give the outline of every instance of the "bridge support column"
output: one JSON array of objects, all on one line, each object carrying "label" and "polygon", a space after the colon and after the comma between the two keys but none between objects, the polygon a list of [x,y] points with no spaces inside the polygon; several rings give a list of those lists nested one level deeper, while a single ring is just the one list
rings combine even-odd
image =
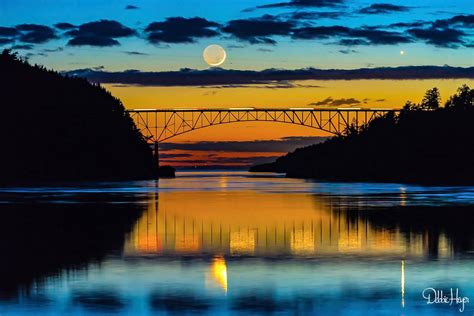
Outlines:
[{"label": "bridge support column", "polygon": [[159,151],[158,142],[155,141],[154,144],[154,148],[153,152],[155,164],[157,172],[157,174],[160,166],[159,163]]}]

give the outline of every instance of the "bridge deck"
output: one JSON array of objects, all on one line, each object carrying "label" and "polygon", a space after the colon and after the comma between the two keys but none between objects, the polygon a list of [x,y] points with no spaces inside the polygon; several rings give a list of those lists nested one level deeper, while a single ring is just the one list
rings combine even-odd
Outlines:
[{"label": "bridge deck", "polygon": [[146,108],[126,109],[127,112],[179,112],[183,111],[190,112],[201,112],[230,111],[303,111],[312,112],[316,111],[327,112],[341,111],[360,112],[372,112],[376,111],[391,112],[399,112],[401,109],[389,108],[363,108],[349,107],[345,108],[341,107],[335,108],[263,108],[241,107],[237,107],[233,108],[186,108],[158,109]]}]

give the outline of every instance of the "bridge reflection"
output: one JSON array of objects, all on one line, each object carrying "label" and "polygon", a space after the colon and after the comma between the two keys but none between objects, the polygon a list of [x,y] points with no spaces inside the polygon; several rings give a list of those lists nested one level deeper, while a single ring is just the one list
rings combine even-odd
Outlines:
[{"label": "bridge reflection", "polygon": [[[385,227],[371,221],[370,217],[357,214],[341,207],[342,202],[335,205],[331,198],[304,194],[296,195],[266,195],[251,193],[233,193],[234,198],[232,203],[215,193],[195,192],[186,194],[186,199],[176,193],[161,193],[153,197],[146,211],[135,226],[125,250],[126,255],[198,255],[203,254],[225,256],[303,256],[347,254],[402,256],[424,256],[436,248],[437,256],[450,256],[452,251],[446,236],[442,233],[433,236],[432,232],[406,232],[392,225]],[[202,204],[197,201],[207,201]]]}]

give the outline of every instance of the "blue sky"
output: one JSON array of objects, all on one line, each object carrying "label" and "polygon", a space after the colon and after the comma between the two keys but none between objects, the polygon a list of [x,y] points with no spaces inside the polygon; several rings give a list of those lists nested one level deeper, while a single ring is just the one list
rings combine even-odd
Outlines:
[{"label": "blue sky", "polygon": [[[337,5],[327,5],[328,0],[290,0],[289,5],[271,5],[285,2],[277,0],[254,1],[230,0],[223,1],[211,0],[202,1],[192,0],[137,0],[133,1],[49,0],[2,0],[0,4],[0,26],[11,27],[21,24],[37,24],[52,27],[58,37],[35,45],[27,50],[19,50],[21,54],[28,55],[32,61],[62,70],[103,66],[107,70],[137,69],[158,71],[163,70],[175,70],[185,67],[203,69],[209,67],[202,61],[201,52],[207,45],[215,43],[225,47],[229,57],[223,67],[236,69],[293,68],[313,67],[322,68],[350,68],[408,65],[433,65],[472,66],[474,61],[473,36],[473,24],[449,25],[450,29],[462,31],[464,44],[435,45],[422,38],[417,38],[404,43],[349,45],[340,45],[340,37],[314,38],[309,39],[295,38],[289,34],[268,36],[274,43],[253,43],[225,32],[218,31],[218,35],[210,37],[194,37],[191,43],[150,43],[145,30],[150,23],[162,22],[171,17],[193,18],[198,17],[219,25],[224,28],[230,21],[260,19],[265,15],[272,15],[271,20],[288,21],[290,15],[296,12],[333,13],[332,18],[320,17],[295,21],[297,27],[343,26],[348,28],[377,27],[403,22],[446,20],[459,15],[470,16],[474,14],[474,7],[470,0],[446,1],[399,1],[395,2],[375,1],[350,1],[336,0]],[[108,46],[93,46],[89,45],[71,46],[67,44],[70,39],[64,32],[53,28],[55,23],[66,22],[76,26],[104,19],[115,21],[137,33],[132,36],[114,38],[121,44]],[[389,4],[401,8],[372,14],[360,12],[374,4]],[[406,27],[386,30],[413,37]],[[293,5],[299,1],[314,1],[324,5]],[[2,45],[8,47],[24,44],[17,42]],[[138,8],[126,10],[127,5]],[[424,25],[421,29],[428,29],[429,25]],[[130,54],[137,51],[143,55]],[[265,7],[256,9],[257,5]]]}]

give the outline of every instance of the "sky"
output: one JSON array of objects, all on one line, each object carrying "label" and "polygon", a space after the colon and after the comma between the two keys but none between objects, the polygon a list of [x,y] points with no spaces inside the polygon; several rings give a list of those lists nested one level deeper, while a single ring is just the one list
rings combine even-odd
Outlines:
[{"label": "sky", "polygon": [[[100,82],[129,108],[157,108],[242,106],[279,107],[314,106],[401,107],[406,100],[419,101],[426,89],[437,86],[446,100],[463,82],[474,86],[474,37],[474,6],[470,0],[392,1],[306,0],[200,0],[108,0],[1,0],[0,5],[0,48],[11,48],[34,63]],[[230,127],[215,127],[183,135],[164,145],[163,162],[179,166],[242,166],[271,159],[298,146],[310,144],[330,135],[303,127],[261,123],[248,123]],[[226,50],[227,58],[220,68],[211,68],[202,57],[203,50],[210,44],[218,44]],[[357,70],[367,68],[372,80],[361,80],[346,72],[338,75],[316,73],[315,69]],[[265,69],[290,70],[277,78]],[[183,84],[191,75],[195,78],[192,84]],[[232,70],[250,71],[243,80],[242,74]],[[264,141],[277,141],[270,148]],[[418,67],[426,65],[440,67],[431,69]],[[401,67],[407,67],[397,72],[391,67]],[[308,77],[302,70],[311,69]],[[240,141],[240,146],[228,146]]]}]

